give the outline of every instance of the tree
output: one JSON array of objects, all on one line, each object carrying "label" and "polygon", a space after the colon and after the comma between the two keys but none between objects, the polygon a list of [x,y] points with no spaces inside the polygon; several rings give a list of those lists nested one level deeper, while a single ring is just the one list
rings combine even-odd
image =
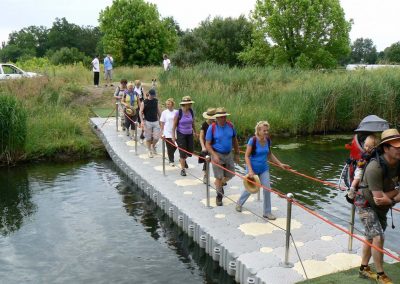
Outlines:
[{"label": "tree", "polygon": [[[252,38],[257,40],[252,45],[258,48],[268,40],[272,48],[268,55],[268,61],[271,65],[274,62],[281,64],[286,64],[291,66],[302,65],[317,67],[331,68],[336,66],[338,60],[346,55],[350,52],[350,47],[349,32],[351,28],[351,22],[347,22],[344,17],[344,12],[340,5],[339,0],[257,0],[255,9],[252,15],[253,22],[258,33],[265,35]],[[246,49],[247,54],[252,52],[251,47]],[[298,60],[302,61],[297,64]]]},{"label": "tree", "polygon": [[175,49],[178,40],[176,26],[171,18],[161,19],[156,6],[148,3],[143,0],[114,0],[112,5],[104,10],[100,13],[100,29],[103,34],[102,43],[105,52],[112,53],[115,61],[125,64],[135,64],[141,66],[161,63],[163,53],[172,53]]},{"label": "tree", "polygon": [[251,40],[252,24],[243,16],[236,18],[227,17],[229,18],[216,17],[211,20],[208,18],[200,24],[200,26],[194,30],[194,34],[203,40],[208,47],[204,49],[206,60],[220,64],[227,64],[231,66],[241,65],[241,62],[238,58],[238,54],[244,50],[244,46],[248,45]]},{"label": "tree", "polygon": [[400,42],[397,42],[388,47],[384,50],[384,60],[390,63],[400,63]]},{"label": "tree", "polygon": [[202,62],[207,61],[205,53],[206,48],[207,50],[207,45],[202,38],[197,35],[191,31],[183,33],[185,34],[180,37],[179,44],[177,50],[171,57],[173,63],[178,66],[184,67],[194,65]]},{"label": "tree", "polygon": [[8,45],[16,45],[19,49],[27,51],[26,53],[28,53],[36,57],[40,57],[44,55],[46,51],[47,47],[48,33],[48,29],[43,26],[28,26],[30,27],[24,28],[17,32],[12,32],[9,37]]},{"label": "tree", "polygon": [[375,64],[377,60],[378,55],[377,53],[376,46],[374,45],[372,40],[368,38],[357,38],[353,43],[351,47],[350,62],[353,63],[362,63]]}]

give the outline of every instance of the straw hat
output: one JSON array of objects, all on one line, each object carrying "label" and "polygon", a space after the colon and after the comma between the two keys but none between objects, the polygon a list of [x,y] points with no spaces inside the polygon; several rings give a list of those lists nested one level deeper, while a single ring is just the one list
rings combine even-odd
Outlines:
[{"label": "straw hat", "polygon": [[193,101],[192,100],[190,96],[184,96],[181,101],[180,104],[181,105],[189,104],[193,104],[195,102]]},{"label": "straw hat", "polygon": [[126,114],[129,116],[133,116],[134,115],[134,111],[130,108],[126,108]]},{"label": "straw hat", "polygon": [[381,135],[381,143],[378,145],[389,144],[394,147],[400,147],[400,134],[398,130],[396,129],[388,129],[384,131],[383,131]]},{"label": "straw hat", "polygon": [[203,112],[203,117],[206,119],[214,119],[214,116],[216,112],[216,109],[214,108],[208,108],[206,112]]},{"label": "straw hat", "polygon": [[227,113],[224,107],[220,107],[216,109],[216,115],[215,113],[214,118],[228,116],[231,114]]},{"label": "straw hat", "polygon": [[[252,180],[248,177],[248,173],[245,177],[247,179],[243,179],[243,184],[245,188],[248,192],[252,194],[256,193],[261,189],[258,186],[253,183],[247,180]],[[258,184],[261,184],[260,180],[258,176],[259,175],[255,175],[254,174],[252,182],[253,181]]]},{"label": "straw hat", "polygon": [[133,88],[134,86],[134,84],[131,80],[127,85],[128,88],[131,87]]}]

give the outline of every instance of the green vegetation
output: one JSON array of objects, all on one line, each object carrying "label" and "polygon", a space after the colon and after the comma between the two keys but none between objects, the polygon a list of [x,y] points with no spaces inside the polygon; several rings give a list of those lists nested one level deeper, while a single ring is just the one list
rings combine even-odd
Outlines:
[{"label": "green vegetation", "polygon": [[0,93],[0,160],[9,163],[18,158],[23,152],[26,140],[27,126],[26,124],[27,120],[27,115],[25,110],[17,100],[15,97],[8,95],[4,95]]},{"label": "green vegetation", "polygon": [[[358,277],[358,268],[354,268],[349,270],[336,273],[305,281],[299,282],[297,283],[308,284],[331,284],[344,283],[361,284],[374,283],[374,282],[364,279]],[[393,283],[399,283],[400,279],[400,262],[395,264],[384,264],[384,268],[385,272],[393,281]]]},{"label": "green vegetation", "polygon": [[[115,69],[114,82],[124,78],[131,80],[140,79],[144,84],[145,91],[149,89],[151,79],[157,78],[158,97],[161,103],[172,96],[178,104],[183,96],[190,95],[195,102],[194,107],[198,127],[203,120],[201,114],[209,107],[224,106],[231,115],[230,118],[236,126],[240,136],[245,137],[253,132],[256,121],[267,119],[270,123],[274,134],[305,134],[347,131],[352,131],[366,115],[375,114],[387,120],[395,127],[399,125],[400,109],[400,69],[381,69],[374,71],[359,71],[347,72],[339,70],[330,72],[307,71],[289,68],[263,68],[259,67],[231,68],[210,63],[205,63],[186,69],[175,68],[169,72],[162,72],[162,67],[135,68],[121,67]],[[23,152],[14,157],[12,161],[25,160],[63,158],[70,159],[101,155],[104,153],[103,147],[91,130],[88,121],[91,116],[107,116],[116,105],[112,97],[113,88],[92,88],[92,72],[80,64],[69,66],[53,66],[47,61],[34,59],[24,62],[26,67],[37,65],[33,70],[48,75],[43,77],[29,79],[5,81],[0,83],[0,94],[16,98],[23,110],[14,113],[22,114],[26,111],[26,142]],[[23,131],[17,131],[19,135],[23,135]],[[5,162],[5,156],[0,161]]]},{"label": "green vegetation", "polygon": [[210,64],[202,64],[192,68],[180,69],[175,69],[171,72],[163,73],[160,78],[161,86],[160,90],[162,98],[173,97],[178,103],[183,95],[190,95],[195,102],[194,107],[196,113],[201,114],[207,107],[216,106],[224,106],[232,114],[231,119],[235,124],[240,134],[247,134],[252,131],[256,122],[266,118],[271,124],[273,133],[307,134],[354,130],[362,118],[370,114],[375,114],[389,121],[392,125],[397,126],[400,113],[400,69],[382,69],[374,71],[357,71],[353,72],[337,71],[328,72],[316,71],[301,71],[297,69],[287,68],[276,69],[251,67],[243,68],[232,68]]}]

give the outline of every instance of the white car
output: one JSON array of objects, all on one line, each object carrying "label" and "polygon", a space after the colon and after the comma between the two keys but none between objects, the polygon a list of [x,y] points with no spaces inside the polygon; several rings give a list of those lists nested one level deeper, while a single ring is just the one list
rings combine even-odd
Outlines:
[{"label": "white car", "polygon": [[10,79],[27,78],[36,77],[42,75],[32,72],[26,72],[12,64],[0,63],[0,80]]}]

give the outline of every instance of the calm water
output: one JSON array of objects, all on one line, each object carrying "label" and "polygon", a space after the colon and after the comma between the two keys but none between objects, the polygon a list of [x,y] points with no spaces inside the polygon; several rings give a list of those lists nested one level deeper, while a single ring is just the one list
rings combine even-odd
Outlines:
[{"label": "calm water", "polygon": [[[185,235],[149,200],[117,171],[113,163],[107,160],[68,164],[37,164],[0,171],[0,283],[191,283],[234,283],[233,279],[213,263],[211,259]],[[314,137],[309,138],[273,139],[273,152],[282,160],[300,172],[326,180],[336,182],[348,153],[343,146],[351,137],[330,136]],[[345,202],[343,192],[272,167],[271,171],[273,187],[283,192],[293,192],[295,197],[336,223],[345,225],[349,218],[350,206]],[[386,246],[399,254],[398,242],[400,213],[394,213],[395,230],[387,229]],[[357,223],[357,229],[362,227]]]}]

